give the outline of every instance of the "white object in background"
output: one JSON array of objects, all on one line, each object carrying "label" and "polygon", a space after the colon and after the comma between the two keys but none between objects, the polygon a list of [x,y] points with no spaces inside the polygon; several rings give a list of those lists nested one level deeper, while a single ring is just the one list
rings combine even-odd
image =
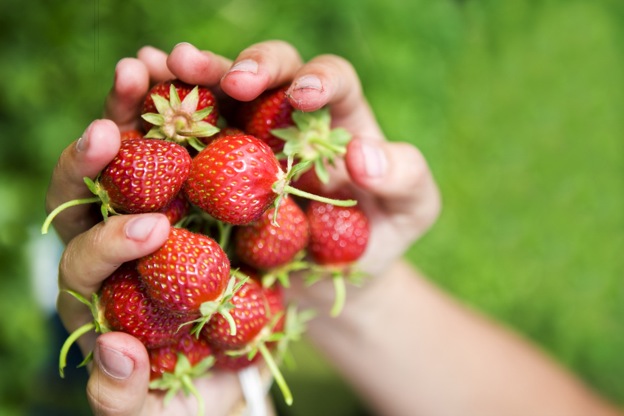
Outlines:
[{"label": "white object in background", "polygon": [[244,413],[245,416],[268,416],[267,407],[267,396],[271,380],[269,377],[269,384],[265,385],[260,374],[258,367],[254,365],[252,365],[239,371],[238,376],[241,386],[244,398],[246,402],[246,409]]}]

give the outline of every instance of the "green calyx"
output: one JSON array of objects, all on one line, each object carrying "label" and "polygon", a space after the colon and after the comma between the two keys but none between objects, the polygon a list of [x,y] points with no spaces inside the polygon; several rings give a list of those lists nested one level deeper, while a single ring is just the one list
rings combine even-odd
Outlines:
[{"label": "green calyx", "polygon": [[282,199],[288,194],[292,194],[302,198],[308,199],[343,207],[355,206],[358,201],[351,199],[342,200],[325,197],[301,190],[290,185],[290,182],[299,175],[309,168],[311,161],[301,161],[295,164],[293,155],[289,155],[287,161],[287,168],[286,173],[282,172],[277,181],[273,184],[272,189],[277,196],[273,204],[274,208],[274,213],[272,221],[272,225],[279,226],[277,222],[278,209],[281,204]]},{"label": "green calyx", "polygon": [[303,162],[309,162],[309,167],[314,169],[319,179],[324,183],[329,183],[329,174],[327,170],[327,165],[333,165],[336,158],[342,156],[346,153],[346,147],[351,139],[351,134],[344,128],[331,128],[331,118],[328,107],[312,112],[296,111],[292,113],[292,119],[295,125],[286,128],[270,130],[273,135],[285,141],[283,152],[284,156],[292,156]]},{"label": "green calyx", "polygon": [[166,390],[167,392],[164,398],[165,406],[167,406],[180,390],[186,395],[192,394],[196,399],[198,403],[198,415],[205,415],[205,404],[202,396],[195,386],[193,380],[199,377],[210,375],[208,371],[214,364],[215,360],[213,356],[209,356],[193,366],[186,356],[178,352],[176,366],[173,372],[165,372],[161,378],[152,381],[149,385],[150,389]]},{"label": "green calyx", "polygon": [[[106,324],[106,321],[99,306],[99,298],[97,294],[93,294],[91,302],[77,292],[66,290],[65,292],[71,295],[89,308],[93,317],[93,320],[81,326],[71,333],[62,345],[59,356],[59,371],[61,378],[64,378],[64,372],[67,362],[67,356],[72,345],[83,335],[94,330],[97,333],[105,333],[111,331]],[[79,366],[81,367],[89,363],[92,358],[92,354],[90,352]]]},{"label": "green calyx", "polygon": [[41,231],[42,234],[47,234],[52,223],[56,216],[66,209],[76,206],[100,202],[101,204],[100,208],[103,219],[106,221],[111,213],[112,214],[117,215],[118,214],[111,205],[108,193],[100,184],[98,180],[94,181],[88,177],[84,177],[83,180],[88,188],[95,196],[93,197],[77,199],[68,201],[60,205],[47,216],[42,226]]},{"label": "green calyx", "polygon": [[230,279],[224,292],[218,300],[205,302],[201,304],[200,309],[201,317],[186,324],[194,324],[191,333],[197,337],[199,337],[201,330],[214,314],[219,313],[228,323],[231,336],[235,336],[237,331],[235,322],[230,312],[234,307],[232,302],[232,298],[245,283],[249,277],[236,270],[232,270]]},{"label": "green calyx", "polygon": [[342,312],[346,299],[346,285],[349,283],[357,286],[361,284],[366,275],[364,273],[353,268],[349,265],[339,265],[335,266],[327,265],[315,265],[310,268],[310,272],[305,281],[309,287],[320,280],[331,277],[334,288],[334,302],[330,311],[330,316],[337,317]]},{"label": "green calyx", "polygon": [[184,100],[180,100],[176,87],[172,84],[170,88],[170,99],[168,100],[157,94],[151,95],[158,113],[144,113],[141,118],[153,125],[145,137],[149,138],[162,139],[185,145],[189,145],[199,151],[206,147],[198,138],[214,136],[220,129],[214,125],[203,120],[212,112],[213,107],[208,107],[198,110],[199,98],[199,87],[195,86]]},{"label": "green calyx", "polygon": [[272,268],[273,269],[265,270],[262,274],[262,285],[265,287],[271,287],[277,280],[283,287],[290,288],[290,274],[299,271],[308,269],[310,267],[310,263],[304,259],[305,257],[305,250],[302,250],[296,254],[294,258],[286,264]]}]

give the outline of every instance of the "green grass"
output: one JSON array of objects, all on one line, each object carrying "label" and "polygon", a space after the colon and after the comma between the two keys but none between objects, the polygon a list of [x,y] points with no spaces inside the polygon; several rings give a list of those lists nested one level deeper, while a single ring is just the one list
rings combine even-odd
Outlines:
[{"label": "green grass", "polygon": [[[622,109],[624,85],[624,7],[615,1],[552,0],[548,1],[429,0],[380,2],[347,0],[328,3],[235,0],[230,2],[156,2],[144,0],[50,4],[33,0],[26,15],[19,1],[9,0],[0,5],[0,30],[3,54],[0,75],[5,81],[5,99],[0,102],[0,122],[3,132],[0,156],[0,254],[3,289],[0,294],[0,414],[19,414],[30,394],[28,385],[44,355],[49,338],[31,292],[25,245],[43,219],[43,197],[50,173],[61,150],[80,134],[89,121],[100,115],[102,101],[111,84],[115,62],[147,43],[167,50],[182,40],[232,57],[248,43],[277,37],[294,43],[306,59],[320,53],[336,53],[351,60],[362,77],[365,91],[389,139],[415,143],[428,158],[443,193],[444,210],[437,225],[407,255],[441,286],[469,304],[520,330],[614,402],[624,404],[624,391],[618,385],[624,366],[622,257],[624,238],[624,157]],[[336,398],[341,414],[357,413],[357,403],[328,366],[304,345],[295,351],[301,368],[291,374],[295,400],[292,415],[313,414],[309,404],[319,396]]]}]

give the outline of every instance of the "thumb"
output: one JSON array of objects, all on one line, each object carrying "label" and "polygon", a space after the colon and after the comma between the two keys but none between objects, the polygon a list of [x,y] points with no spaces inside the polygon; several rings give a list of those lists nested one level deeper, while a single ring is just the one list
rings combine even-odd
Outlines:
[{"label": "thumb", "polygon": [[118,332],[109,332],[98,337],[94,351],[94,363],[87,387],[87,395],[94,414],[105,416],[139,415],[144,405],[148,391],[150,369],[148,356],[144,346],[139,340],[127,334]]}]

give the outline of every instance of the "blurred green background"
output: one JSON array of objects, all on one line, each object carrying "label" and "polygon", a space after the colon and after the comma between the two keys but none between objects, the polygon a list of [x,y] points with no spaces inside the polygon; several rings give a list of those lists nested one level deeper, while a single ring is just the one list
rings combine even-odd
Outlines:
[{"label": "blurred green background", "polygon": [[[330,2],[293,2],[285,0],[190,1],[140,0],[29,1],[5,0],[0,5],[1,78],[3,82],[0,116],[2,144],[0,152],[0,415],[53,414],[53,404],[66,416],[75,400],[78,414],[85,409],[83,389],[79,382],[61,384],[53,370],[58,351],[47,304],[54,301],[57,250],[52,239],[42,239],[37,230],[44,219],[43,200],[50,173],[62,149],[79,136],[91,120],[101,115],[102,102],[110,87],[116,62],[147,44],[167,50],[184,40],[233,58],[248,44],[276,37],[294,43],[306,60],[322,52],[342,55],[353,63],[388,139],[411,141],[426,155],[442,189],[445,208],[437,225],[407,254],[434,281],[469,304],[521,331],[612,401],[624,405],[624,323],[624,249],[624,118],[624,3],[616,0],[463,0],[337,0]],[[296,348],[298,368],[287,375],[296,396],[288,415],[365,415],[358,401],[321,358],[304,343]],[[33,274],[44,275],[50,284],[33,283]]]}]

